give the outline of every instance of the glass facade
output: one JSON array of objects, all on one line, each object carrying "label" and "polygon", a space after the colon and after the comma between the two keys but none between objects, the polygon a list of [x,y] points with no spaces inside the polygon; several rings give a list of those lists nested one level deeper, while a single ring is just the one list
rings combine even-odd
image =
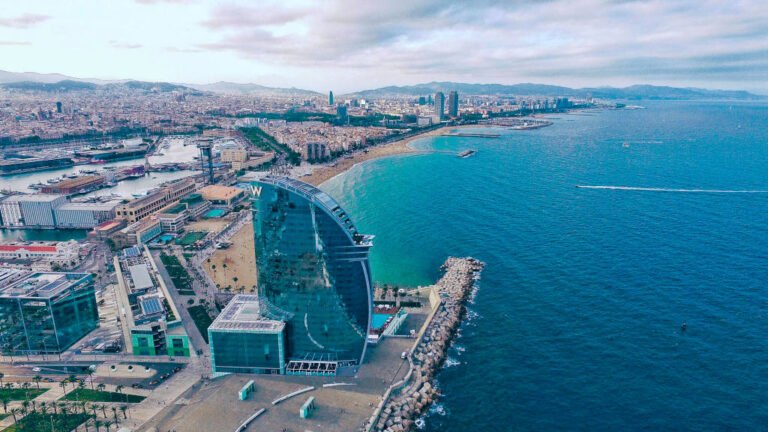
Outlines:
[{"label": "glass facade", "polygon": [[209,335],[213,372],[218,373],[282,373],[285,362],[285,357],[282,331],[271,333],[260,333],[248,331],[217,330],[209,328]]},{"label": "glass facade", "polygon": [[97,327],[99,322],[92,275],[86,274],[54,273],[38,273],[30,275],[0,292],[0,345],[4,354],[16,354],[61,353]]},{"label": "glass facade", "polygon": [[359,234],[346,213],[332,198],[315,187],[296,180],[280,177],[267,177],[251,185],[254,238],[258,271],[259,295],[269,306],[262,312],[267,318],[286,322],[285,339],[287,359],[308,359],[337,361],[346,364],[359,364],[364,356],[371,311],[371,280],[368,256],[372,237]]}]

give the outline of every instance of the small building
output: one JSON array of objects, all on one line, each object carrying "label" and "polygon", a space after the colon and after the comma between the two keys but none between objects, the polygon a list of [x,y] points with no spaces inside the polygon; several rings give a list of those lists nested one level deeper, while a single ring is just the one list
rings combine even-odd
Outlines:
[{"label": "small building", "polygon": [[106,183],[106,178],[102,175],[88,175],[62,180],[54,184],[46,185],[41,188],[41,193],[60,194],[68,195],[87,192],[100,188]]},{"label": "small building", "polygon": [[115,244],[121,247],[146,244],[155,238],[162,234],[162,228],[160,220],[156,218],[147,218],[128,225],[124,228],[114,233],[111,237]]},{"label": "small building", "polygon": [[94,289],[93,276],[85,273],[29,272],[15,274],[10,277],[0,277],[0,312],[4,325],[3,330],[0,334],[0,346],[4,354],[20,355],[49,354],[61,353],[99,326],[99,319]]},{"label": "small building", "polygon": [[258,296],[238,294],[232,299],[208,329],[211,357],[212,370],[214,374],[233,373],[284,374],[286,361],[284,341],[285,323],[267,317],[265,306],[259,300]]},{"label": "small building", "polygon": [[213,206],[231,207],[245,196],[245,191],[235,187],[216,185],[209,185],[200,189],[199,192],[203,199],[210,201]]}]

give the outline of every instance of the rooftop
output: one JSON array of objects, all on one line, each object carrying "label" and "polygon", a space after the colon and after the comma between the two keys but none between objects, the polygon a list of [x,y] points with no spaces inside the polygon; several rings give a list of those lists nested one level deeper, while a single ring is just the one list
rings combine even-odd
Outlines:
[{"label": "rooftop", "polygon": [[6,202],[52,202],[60,198],[64,198],[64,195],[52,194],[27,194],[25,195],[15,195],[8,198]]},{"label": "rooftop", "polygon": [[241,294],[235,296],[228,304],[208,329],[215,330],[238,330],[264,332],[279,332],[283,330],[285,326],[285,322],[269,319],[264,317],[261,312],[262,306],[258,296],[254,295],[245,295]]},{"label": "rooftop", "polygon": [[5,297],[19,297],[52,298],[56,296],[74,284],[90,276],[84,273],[39,272],[41,273],[29,273],[20,279],[5,286],[0,287],[0,296]]},{"label": "rooftop", "polygon": [[244,191],[238,188],[218,185],[209,185],[200,189],[199,193],[211,199],[220,200],[218,199],[224,200],[233,198],[240,194],[244,194]]},{"label": "rooftop", "polygon": [[59,210],[78,210],[101,211],[110,211],[112,210],[121,203],[118,201],[112,201],[110,202],[95,202],[89,203],[73,202],[65,203],[58,207]]}]

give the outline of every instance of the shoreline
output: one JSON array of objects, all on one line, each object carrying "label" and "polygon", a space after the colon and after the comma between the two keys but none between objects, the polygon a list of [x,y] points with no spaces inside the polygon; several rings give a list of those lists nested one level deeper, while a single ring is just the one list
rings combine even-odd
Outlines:
[{"label": "shoreline", "polygon": [[423,153],[423,152],[412,148],[408,145],[415,140],[442,134],[446,126],[388,143],[367,148],[367,152],[359,151],[354,154],[352,158],[342,158],[336,161],[334,166],[322,165],[313,167],[312,171],[310,175],[299,179],[314,186],[318,186],[327,181],[347,171],[358,164],[370,160],[402,154]]},{"label": "shoreline", "polygon": [[485,264],[472,257],[461,258],[449,257],[441,267],[445,272],[433,287],[430,296],[430,303],[434,303],[431,314],[406,357],[409,364],[409,371],[404,379],[390,386],[383,396],[363,430],[367,432],[404,432],[412,430],[422,416],[440,395],[436,385],[436,377],[447,357],[447,351],[466,315],[466,303],[477,287],[477,283]]}]

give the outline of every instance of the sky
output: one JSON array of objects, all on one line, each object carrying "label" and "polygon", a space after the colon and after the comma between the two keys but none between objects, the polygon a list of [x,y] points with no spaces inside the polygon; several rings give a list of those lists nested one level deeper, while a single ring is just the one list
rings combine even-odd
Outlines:
[{"label": "sky", "polygon": [[342,93],[391,85],[405,85],[436,81],[509,84],[531,82],[579,87],[648,84],[747,90],[768,95],[768,5],[765,0],[547,0],[532,1],[440,0],[284,0],[232,1],[194,0],[0,0],[0,71],[58,73],[82,78],[131,79],[184,83],[237,82]]}]

